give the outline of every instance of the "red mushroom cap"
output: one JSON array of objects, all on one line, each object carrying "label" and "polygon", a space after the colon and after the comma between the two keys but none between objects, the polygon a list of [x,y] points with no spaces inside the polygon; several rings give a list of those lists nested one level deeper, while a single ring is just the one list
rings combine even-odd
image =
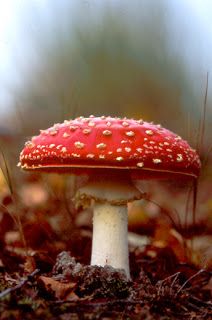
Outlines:
[{"label": "red mushroom cap", "polygon": [[58,124],[46,130],[41,130],[40,135],[33,137],[30,141],[26,142],[25,147],[20,155],[20,165],[23,169],[30,170],[67,171],[83,173],[87,170],[96,171],[100,170],[106,173],[108,169],[122,172],[121,170],[130,170],[131,174],[138,178],[150,176],[153,177],[163,175],[178,174],[188,176],[198,177],[201,165],[199,157],[194,149],[191,148],[187,142],[177,135],[159,125],[138,120],[123,118],[103,117],[97,117],[91,116],[87,118],[81,117]]}]

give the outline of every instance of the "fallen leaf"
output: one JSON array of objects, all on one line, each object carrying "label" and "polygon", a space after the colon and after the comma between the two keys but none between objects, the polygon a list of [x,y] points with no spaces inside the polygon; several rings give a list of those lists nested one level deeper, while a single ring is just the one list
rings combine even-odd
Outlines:
[{"label": "fallen leaf", "polygon": [[55,297],[60,300],[77,300],[78,298],[78,296],[73,291],[76,286],[76,283],[63,283],[54,279],[50,277],[42,276],[39,277],[39,282],[43,287],[46,291],[51,293],[53,292]]},{"label": "fallen leaf", "polygon": [[33,256],[28,256],[27,255],[26,260],[24,264],[24,271],[27,273],[31,273],[36,269],[36,265],[35,260]]}]

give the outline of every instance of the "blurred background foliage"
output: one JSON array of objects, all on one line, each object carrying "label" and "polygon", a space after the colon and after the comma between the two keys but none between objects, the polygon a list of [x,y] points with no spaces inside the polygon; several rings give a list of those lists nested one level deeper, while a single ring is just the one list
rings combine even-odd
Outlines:
[{"label": "blurred background foliage", "polygon": [[[206,72],[200,80],[195,79],[188,62],[193,54],[192,49],[184,55],[183,46],[179,41],[173,28],[172,19],[173,10],[170,10],[170,5],[173,1],[157,0],[129,1],[103,1],[101,6],[99,1],[63,1],[48,1],[45,8],[34,7],[33,15],[28,14],[27,6],[24,13],[20,31],[24,36],[28,45],[28,56],[17,46],[14,50],[14,59],[16,63],[16,72],[20,75],[21,81],[17,82],[16,86],[10,87],[13,100],[12,112],[5,118],[9,126],[5,126],[5,119],[1,120],[2,131],[1,138],[4,151],[13,163],[17,162],[18,154],[25,140],[32,135],[37,134],[39,129],[43,129],[69,118],[81,115],[87,116],[91,114],[135,117],[159,123],[183,136],[195,147],[198,139],[199,122],[202,116],[203,104],[206,85]],[[206,154],[209,148],[210,134],[207,130],[204,150]],[[212,125],[210,109],[207,115],[206,129]],[[8,145],[8,138],[10,142],[11,148],[4,147]],[[208,104],[212,103],[209,96]],[[197,91],[197,82],[199,86]]]}]

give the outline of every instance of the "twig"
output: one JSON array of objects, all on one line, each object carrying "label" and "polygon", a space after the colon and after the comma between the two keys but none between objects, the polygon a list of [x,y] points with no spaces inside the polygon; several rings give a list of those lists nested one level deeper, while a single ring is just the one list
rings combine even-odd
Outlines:
[{"label": "twig", "polygon": [[207,72],[206,81],[206,88],[204,98],[203,113],[202,118],[200,122],[199,136],[198,147],[197,149],[200,154],[203,150],[204,137],[205,131],[205,123],[206,119],[207,105],[208,89],[209,77],[209,72]]},{"label": "twig", "polygon": [[170,286],[170,294],[171,292],[171,291],[177,279],[181,273],[182,272],[176,272],[176,273],[168,277],[167,277],[164,279],[158,282],[160,283],[160,284],[158,292],[158,295],[162,294],[161,293],[162,288],[163,284],[167,282],[167,281],[172,279],[173,278],[174,278]]},{"label": "twig", "polygon": [[200,269],[202,270],[200,270],[195,274],[186,280],[183,284],[179,289],[175,295],[175,299],[178,295],[184,288],[189,282],[191,280],[195,278],[200,274],[206,270]]},{"label": "twig", "polygon": [[8,294],[17,290],[24,286],[28,281],[31,281],[34,276],[40,272],[40,269],[36,269],[31,273],[23,280],[18,284],[16,286],[9,288],[6,289],[0,293],[0,299],[7,295]]}]

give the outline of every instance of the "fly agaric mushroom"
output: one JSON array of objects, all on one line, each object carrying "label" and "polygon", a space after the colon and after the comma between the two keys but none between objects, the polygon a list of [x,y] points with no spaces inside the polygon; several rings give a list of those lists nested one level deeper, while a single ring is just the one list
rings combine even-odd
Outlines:
[{"label": "fly agaric mushroom", "polygon": [[19,166],[26,170],[38,171],[68,172],[79,174],[87,174],[89,178],[88,183],[83,187],[79,189],[76,198],[83,203],[90,203],[93,207],[93,233],[91,265],[110,265],[115,268],[120,268],[124,269],[128,277],[130,276],[127,234],[127,202],[142,198],[142,194],[134,185],[132,180],[160,177],[190,177],[197,178],[200,170],[200,161],[196,152],[180,137],[170,131],[152,123],[127,118],[99,117],[91,116],[87,118],[81,117],[58,124],[46,130],[41,130],[40,135],[33,137],[30,141],[26,142],[25,147],[21,153]]}]

